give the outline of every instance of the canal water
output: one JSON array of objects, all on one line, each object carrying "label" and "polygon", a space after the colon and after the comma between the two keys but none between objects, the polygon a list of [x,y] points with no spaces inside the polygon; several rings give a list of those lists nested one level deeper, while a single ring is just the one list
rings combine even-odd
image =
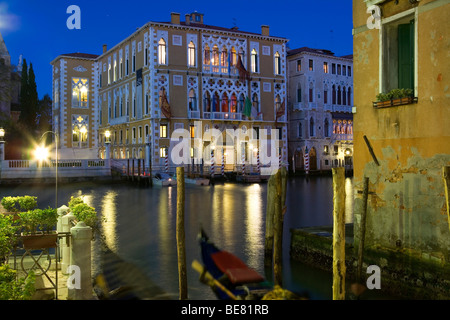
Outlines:
[{"label": "canal water", "polygon": [[[152,281],[172,295],[174,299],[178,299],[178,281],[176,239],[176,207],[177,189],[170,187],[141,188],[127,183],[116,183],[112,184],[84,182],[58,185],[58,205],[67,204],[71,196],[83,196],[86,203],[94,207],[105,220],[102,226],[106,242],[110,248],[124,260],[135,265]],[[203,300],[216,299],[210,288],[199,282],[199,275],[190,266],[194,259],[201,261],[197,237],[200,225],[219,247],[235,254],[271,281],[272,273],[264,268],[264,245],[267,184],[216,183],[210,186],[186,185],[185,198],[185,217],[188,293],[189,299]],[[296,292],[306,292],[312,300],[332,299],[332,275],[328,273],[291,260],[289,256],[290,229],[314,226],[332,225],[332,176],[318,176],[307,179],[303,177],[291,177],[288,181],[283,243],[283,283],[286,288]],[[55,204],[55,188],[51,185],[46,186],[38,185],[7,186],[3,185],[0,189],[0,197],[12,195],[30,195],[38,197],[38,205],[41,209]],[[346,178],[345,188],[347,196],[346,211],[346,223],[353,222],[353,187],[351,178]],[[94,258],[93,269],[98,268]]]}]

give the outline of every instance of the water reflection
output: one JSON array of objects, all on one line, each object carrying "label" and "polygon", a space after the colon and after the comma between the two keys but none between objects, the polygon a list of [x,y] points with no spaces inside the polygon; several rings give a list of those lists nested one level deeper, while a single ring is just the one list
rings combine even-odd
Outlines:
[{"label": "water reflection", "polygon": [[[115,184],[111,185],[90,183],[78,183],[59,186],[59,205],[67,204],[71,196],[83,196],[87,203],[94,207],[101,216],[106,218],[103,229],[108,245],[123,259],[134,264],[162,288],[176,296],[178,291],[178,282],[176,240],[176,188],[141,188],[126,184]],[[235,254],[259,272],[264,274],[264,243],[267,184],[251,184],[247,185],[227,183],[219,184],[206,187],[186,185],[185,223],[186,231],[186,256],[188,268],[188,293],[190,299],[215,299],[210,289],[199,282],[199,275],[189,267],[193,259],[200,260],[200,251],[197,240],[200,224],[218,246]],[[311,226],[332,225],[332,177],[312,177],[308,180],[300,177],[289,179],[286,200],[287,211],[284,218],[283,259],[283,274],[287,288],[299,288],[311,290],[320,290],[316,297],[324,297],[323,287],[332,288],[321,272],[291,261],[289,257],[290,228],[298,228]],[[33,195],[38,197],[39,207],[54,206],[54,187],[31,186],[7,187],[0,185],[0,197],[11,195]],[[347,222],[352,222],[352,197],[348,196],[352,189],[352,180],[348,179],[345,186],[347,194],[346,206]],[[316,289],[311,283],[316,283]]]}]

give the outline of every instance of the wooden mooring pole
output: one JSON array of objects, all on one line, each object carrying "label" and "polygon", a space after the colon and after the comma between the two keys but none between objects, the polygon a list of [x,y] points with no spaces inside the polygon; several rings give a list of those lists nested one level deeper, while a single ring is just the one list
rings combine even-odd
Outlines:
[{"label": "wooden mooring pole", "polygon": [[273,260],[274,280],[274,284],[277,285],[282,286],[282,247],[283,229],[284,215],[286,210],[285,203],[286,199],[287,177],[287,173],[286,168],[282,167],[283,168],[279,169],[275,177],[276,185],[276,193],[274,203],[275,205],[273,227],[274,227],[273,236]]},{"label": "wooden mooring pole", "polygon": [[266,222],[265,237],[265,251],[264,256],[265,256],[264,260],[265,266],[272,266],[273,250],[273,244],[274,238],[273,232],[274,232],[273,228],[274,214],[275,206],[276,184],[275,175],[272,175],[269,179],[268,183],[267,194]]},{"label": "wooden mooring pole", "polygon": [[449,224],[450,226],[450,166],[445,166],[444,165],[443,170],[444,189],[445,197],[446,201],[447,213]]},{"label": "wooden mooring pole", "polygon": [[185,224],[184,220],[185,208],[185,194],[184,167],[177,167],[176,171],[177,177],[177,208],[176,231],[177,252],[178,260],[179,288],[179,296],[180,300],[186,300],[188,296],[187,291],[187,281],[186,260],[185,237]]},{"label": "wooden mooring pole", "polygon": [[332,168],[333,182],[333,285],[332,289],[333,295],[333,300],[345,300],[345,277],[346,273],[345,258],[345,178],[345,170],[342,166],[337,168]]},{"label": "wooden mooring pole", "polygon": [[362,274],[363,254],[365,238],[366,225],[367,205],[368,198],[369,178],[367,177],[364,178],[363,195],[363,209],[361,213],[360,228],[359,226],[360,233],[358,250],[358,254],[357,277],[357,282],[361,284],[362,278]]}]

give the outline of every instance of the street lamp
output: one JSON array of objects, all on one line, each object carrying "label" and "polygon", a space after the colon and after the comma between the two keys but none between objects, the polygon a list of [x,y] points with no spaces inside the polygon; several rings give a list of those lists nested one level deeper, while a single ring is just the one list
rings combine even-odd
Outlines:
[{"label": "street lamp", "polygon": [[[51,131],[47,131],[42,134],[40,141],[41,140],[42,140],[47,133],[50,133],[55,135],[55,209],[59,208],[58,207],[58,134],[55,132]],[[48,149],[42,146],[40,146],[36,148],[35,153],[35,157],[39,160],[43,160],[47,158],[48,158]]]},{"label": "street lamp", "polygon": [[0,160],[4,160],[5,158],[4,145],[5,143],[4,138],[5,134],[5,130],[2,128],[0,128]]},{"label": "street lamp", "polygon": [[106,130],[105,133],[105,159],[109,159],[110,157],[110,138],[111,134],[109,130]]}]

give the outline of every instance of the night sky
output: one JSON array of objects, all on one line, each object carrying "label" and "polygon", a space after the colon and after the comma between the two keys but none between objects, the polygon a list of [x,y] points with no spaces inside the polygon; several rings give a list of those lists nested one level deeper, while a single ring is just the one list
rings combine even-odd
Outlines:
[{"label": "night sky", "polygon": [[[51,94],[51,67],[50,62],[60,54],[76,52],[102,54],[102,45],[106,44],[111,48],[149,21],[170,22],[170,12],[180,13],[181,22],[185,20],[183,15],[196,11],[204,14],[204,24],[224,27],[236,26],[243,31],[261,33],[261,25],[270,25],[270,35],[287,38],[289,48],[293,49],[305,46],[313,48],[329,49],[339,56],[352,54],[352,0],[283,0],[199,1],[173,0],[169,1],[101,0],[7,0],[0,0],[0,29],[10,54],[12,63],[17,64],[20,53],[32,65],[35,72],[38,92],[40,99],[46,94]],[[65,12],[70,5],[78,5],[81,10],[81,30],[68,30],[66,23],[71,14]]]}]

